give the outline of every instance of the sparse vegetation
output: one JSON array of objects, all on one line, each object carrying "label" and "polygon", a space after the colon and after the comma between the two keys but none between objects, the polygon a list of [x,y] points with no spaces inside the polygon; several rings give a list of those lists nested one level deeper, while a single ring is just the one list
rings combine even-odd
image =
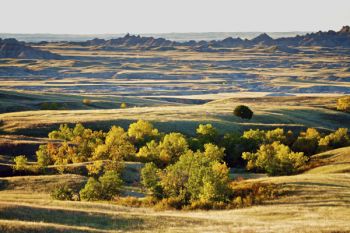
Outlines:
[{"label": "sparse vegetation", "polygon": [[85,99],[87,98],[83,99],[83,104],[85,105],[89,105],[93,102],[89,99]]}]

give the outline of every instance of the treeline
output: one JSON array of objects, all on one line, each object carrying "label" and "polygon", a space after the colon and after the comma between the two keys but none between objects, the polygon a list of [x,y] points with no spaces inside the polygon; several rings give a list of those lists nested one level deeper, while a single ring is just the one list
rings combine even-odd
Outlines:
[{"label": "treeline", "polygon": [[[273,130],[249,130],[242,133],[229,133],[222,135],[210,124],[200,124],[196,130],[196,136],[189,137],[177,132],[167,134],[159,132],[150,122],[140,120],[131,124],[127,130],[115,125],[107,132],[91,130],[78,123],[73,129],[64,123],[59,129],[51,132],[48,138],[56,140],[45,145],[41,145],[36,153],[38,167],[43,168],[54,164],[61,173],[69,169],[68,164],[90,162],[86,166],[90,177],[85,187],[77,195],[82,199],[88,200],[111,199],[119,193],[123,183],[120,174],[123,168],[123,161],[137,161],[146,163],[141,172],[142,183],[152,198],[152,203],[159,206],[177,208],[212,208],[232,206],[248,205],[257,201],[261,196],[266,197],[274,196],[272,189],[261,186],[243,192],[239,196],[234,184],[229,177],[229,167],[245,167],[250,170],[265,172],[270,175],[285,175],[294,174],[304,167],[308,160],[309,156],[322,151],[350,145],[350,141],[347,129],[341,128],[331,134],[323,134],[312,128],[298,134],[278,128]],[[60,199],[69,199],[73,196],[72,191],[66,188],[60,188],[53,195]],[[17,169],[23,169],[27,166],[25,157],[20,156],[15,159]],[[57,139],[63,142],[57,143]]]},{"label": "treeline", "polygon": [[49,139],[62,140],[63,143],[51,142],[46,145],[42,145],[36,153],[39,165],[43,166],[54,165],[63,165],[83,162],[105,160],[117,161],[121,160],[128,161],[153,162],[159,167],[163,168],[176,162],[180,156],[190,150],[194,152],[199,151],[203,151],[207,148],[216,148],[222,150],[223,156],[222,160],[231,167],[242,167],[247,165],[247,157],[251,157],[246,152],[255,154],[264,150],[264,146],[269,145],[276,150],[280,150],[285,149],[291,152],[301,152],[306,156],[310,156],[316,153],[350,145],[347,128],[341,128],[333,133],[327,134],[323,134],[314,128],[310,128],[305,131],[301,132],[297,135],[290,131],[279,128],[272,130],[260,130],[260,129],[244,131],[243,134],[237,133],[229,133],[222,135],[210,124],[200,124],[196,130],[196,136],[192,137],[187,137],[180,133],[174,132],[166,134],[160,132],[149,122],[140,120],[131,124],[127,131],[118,126],[113,126],[109,132],[96,131],[86,128],[81,124],[77,124],[73,129],[65,124],[61,125],[58,130],[52,131],[49,135]]}]

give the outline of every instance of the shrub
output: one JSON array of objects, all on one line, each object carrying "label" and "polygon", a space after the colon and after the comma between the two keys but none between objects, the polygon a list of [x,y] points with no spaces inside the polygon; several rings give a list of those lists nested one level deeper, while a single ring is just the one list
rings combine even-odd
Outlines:
[{"label": "shrub", "polygon": [[220,162],[209,157],[200,152],[193,153],[192,151],[189,151],[180,157],[179,161],[174,164],[167,167],[161,177],[161,181],[160,182],[164,191],[164,195],[167,197],[181,197],[185,204],[195,200],[212,201],[223,201],[227,200],[229,193],[228,187],[229,179],[228,175],[229,171],[226,165],[221,163]]},{"label": "shrub", "polygon": [[14,164],[14,169],[19,171],[23,171],[28,169],[28,165],[27,164],[28,162],[26,156],[22,155],[18,156],[17,155],[14,159],[15,165]]},{"label": "shrub", "polygon": [[283,145],[279,142],[275,142],[271,144],[266,144],[262,145],[256,153],[244,152],[242,158],[248,161],[247,168],[248,170],[255,168],[266,172],[270,175],[286,175],[296,173],[298,169],[305,165],[307,158],[302,152],[296,153],[291,151],[288,146]]},{"label": "shrub", "polygon": [[124,102],[123,101],[120,105],[120,108],[124,109],[127,108],[127,104]]},{"label": "shrub", "polygon": [[295,140],[292,146],[292,150],[298,152],[303,152],[304,154],[309,156],[314,154],[317,152],[318,146],[318,142],[320,138],[320,134],[316,129],[312,128],[308,128],[306,132],[301,132],[299,137]]},{"label": "shrub", "polygon": [[47,150],[47,145],[40,145],[38,151],[36,151],[37,162],[40,167],[45,167],[53,163],[53,162]]},{"label": "shrub", "polygon": [[88,180],[88,181],[85,186],[80,192],[80,196],[82,200],[86,200],[90,201],[97,200],[109,200],[111,199],[120,192],[121,187],[123,183],[118,173],[114,171],[106,171],[104,175],[103,175],[97,180],[91,176]]},{"label": "shrub", "polygon": [[344,96],[346,97],[339,98],[337,102],[337,110],[348,112],[350,112],[350,96]]},{"label": "shrub", "polygon": [[84,200],[90,201],[99,200],[101,199],[103,195],[102,186],[100,182],[94,178],[90,177],[87,182],[84,188],[79,192],[80,196],[81,199]]},{"label": "shrub", "polygon": [[89,99],[85,99],[87,98],[83,99],[83,101],[82,101],[84,105],[89,105],[93,102]]},{"label": "shrub", "polygon": [[252,146],[251,150],[255,150],[256,148],[257,147],[266,141],[266,134],[264,130],[255,129],[257,130],[255,130],[251,129],[249,130],[244,132],[242,137],[245,139],[249,140],[251,142],[251,146]]},{"label": "shrub", "polygon": [[142,168],[141,173],[141,181],[144,187],[149,191],[156,195],[157,193],[160,189],[160,183],[159,185],[160,177],[159,175],[161,171],[154,163],[146,163],[144,167]]},{"label": "shrub", "polygon": [[103,170],[104,166],[104,162],[100,160],[96,160],[98,161],[95,161],[91,164],[86,165],[86,169],[88,170],[89,175],[96,175],[100,174]]},{"label": "shrub", "polygon": [[77,194],[70,188],[66,185],[60,185],[56,187],[55,188],[51,193],[50,195],[53,199],[60,200],[75,200],[75,197],[77,197]]},{"label": "shrub", "polygon": [[115,203],[118,205],[120,205],[130,207],[139,207],[143,206],[143,202],[139,198],[130,196],[126,196],[128,197],[119,197],[115,199]]},{"label": "shrub", "polygon": [[166,135],[165,135],[163,139],[160,143],[159,145],[160,155],[160,159],[164,165],[169,164],[175,163],[179,158],[180,156],[188,151],[188,144],[186,138],[180,133],[170,133]]},{"label": "shrub", "polygon": [[240,105],[236,107],[233,112],[234,115],[243,119],[251,119],[253,116],[253,111],[248,107],[244,105]]},{"label": "shrub", "polygon": [[204,150],[203,155],[209,158],[210,160],[215,161],[222,161],[225,153],[224,154],[225,148],[221,148],[216,145],[212,144],[213,143],[209,143],[204,145]]},{"label": "shrub", "polygon": [[137,122],[130,124],[128,131],[129,138],[130,137],[132,137],[136,139],[137,140],[141,140],[145,138],[146,137],[157,136],[158,134],[158,130],[154,128],[152,124],[149,122],[142,120],[138,120]]},{"label": "shrub", "polygon": [[98,160],[109,159],[115,161],[120,161],[124,159],[127,159],[135,155],[136,151],[134,146],[133,145],[129,140],[129,138],[127,134],[122,127],[113,126],[107,134],[105,139],[105,143],[96,147],[94,152],[93,153],[93,158],[94,160]]},{"label": "shrub", "polygon": [[228,133],[226,134],[225,134],[220,144],[222,146],[225,148],[225,152],[224,161],[230,166],[239,166],[244,165],[244,161],[241,156],[244,151],[251,151],[251,145],[250,141],[245,138],[241,137],[242,136],[236,133]]},{"label": "shrub", "polygon": [[140,149],[137,154],[137,157],[143,162],[153,162],[159,164],[160,160],[159,156],[160,154],[160,149],[158,143],[154,140],[149,141],[151,142],[146,143],[146,145],[140,148]]},{"label": "shrub", "polygon": [[102,194],[101,199],[111,200],[109,199],[111,199],[120,192],[123,182],[120,177],[120,176],[117,172],[113,171],[106,171],[104,175],[99,178],[99,182],[101,183]]},{"label": "shrub", "polygon": [[180,210],[184,204],[184,200],[180,197],[168,197],[170,198],[165,198],[161,200],[154,206],[155,210]]},{"label": "shrub", "polygon": [[350,139],[348,133],[348,129],[346,128],[339,128],[338,130],[320,139],[319,142],[320,150],[323,151],[330,149],[333,149],[343,147],[350,145]]},{"label": "shrub", "polygon": [[[213,143],[217,142],[218,137],[218,133],[216,129],[210,124],[205,124],[207,125],[200,124],[196,130],[196,131],[198,138],[199,141],[202,146],[207,143]],[[201,147],[200,149],[202,149]]]},{"label": "shrub", "polygon": [[66,124],[61,124],[59,128],[59,130],[55,130],[49,133],[48,137],[51,139],[59,139],[68,141],[72,139],[73,135],[73,130]]}]

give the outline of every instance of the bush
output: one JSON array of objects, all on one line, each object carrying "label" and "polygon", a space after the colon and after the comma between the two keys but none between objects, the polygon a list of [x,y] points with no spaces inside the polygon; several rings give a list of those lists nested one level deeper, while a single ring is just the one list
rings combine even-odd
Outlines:
[{"label": "bush", "polygon": [[218,138],[218,133],[216,129],[210,124],[205,124],[207,125],[200,124],[196,130],[199,142],[201,145],[202,146],[198,149],[202,149],[203,145],[207,143],[216,143]]},{"label": "bush", "polygon": [[82,101],[84,105],[89,105],[93,102],[89,99],[83,99],[83,101]]},{"label": "bush", "polygon": [[346,97],[339,98],[337,102],[337,110],[348,112],[350,112],[350,96],[344,96]]},{"label": "bush", "polygon": [[80,196],[81,199],[84,200],[90,201],[99,200],[101,199],[103,195],[102,186],[100,182],[94,178],[90,177],[87,182],[84,188],[79,192]]},{"label": "bush", "polygon": [[53,163],[53,162],[49,154],[48,153],[47,149],[47,145],[40,145],[38,151],[36,151],[37,162],[40,167],[45,167]]},{"label": "bush", "polygon": [[222,146],[225,148],[225,153],[224,160],[230,167],[235,166],[244,166],[245,162],[242,158],[242,153],[246,151],[252,151],[251,147],[256,147],[254,142],[254,146],[248,139],[241,137],[241,135],[237,133],[227,133],[229,134],[225,134],[220,144]]},{"label": "bush", "polygon": [[18,156],[17,155],[14,159],[15,165],[14,164],[14,169],[20,171],[24,171],[28,169],[28,165],[27,164],[28,162],[26,156],[22,155]]},{"label": "bush", "polygon": [[93,153],[93,159],[96,160],[102,160],[109,159],[115,161],[122,161],[123,159],[127,159],[135,155],[136,151],[134,145],[131,143],[127,134],[122,127],[113,126],[107,134],[105,139],[105,143],[96,147],[94,152]]},{"label": "bush", "polygon": [[111,199],[118,194],[119,194],[122,186],[123,182],[120,177],[120,176],[117,172],[113,171],[106,171],[104,175],[99,178],[99,182],[101,183],[102,194],[101,199],[111,200],[109,199]]},{"label": "bush", "polygon": [[60,200],[76,200],[80,199],[78,198],[79,196],[70,188],[66,185],[62,185],[58,186],[52,191],[50,195],[53,199]]},{"label": "bush", "polygon": [[124,102],[120,104],[120,108],[124,109],[127,108],[127,104]]},{"label": "bush", "polygon": [[180,133],[170,133],[166,135],[165,135],[162,141],[160,142],[159,147],[160,153],[159,157],[163,164],[165,165],[175,163],[179,158],[182,155],[188,151],[188,144],[186,138]]},{"label": "bush", "polygon": [[213,143],[209,143],[204,145],[204,150],[203,155],[210,159],[210,160],[215,161],[222,161],[225,154],[225,152],[224,154],[225,148],[221,148],[216,145],[212,144]]},{"label": "bush", "polygon": [[271,144],[266,144],[262,145],[256,153],[244,152],[242,158],[248,161],[247,165],[247,169],[251,170],[255,168],[266,172],[270,175],[284,175],[293,174],[297,172],[301,167],[305,165],[307,158],[302,152],[296,153],[291,151],[288,146],[283,145],[279,142],[275,142]]},{"label": "bush", "polygon": [[157,164],[160,164],[160,156],[159,158],[160,153],[160,149],[158,143],[154,140],[149,141],[151,142],[146,143],[146,145],[140,148],[140,149],[137,154],[137,157],[143,162],[153,162]]},{"label": "bush", "polygon": [[168,197],[170,198],[165,198],[160,201],[154,206],[155,210],[180,210],[184,204],[184,200],[180,197]]},{"label": "bush", "polygon": [[141,173],[141,181],[144,187],[148,189],[147,190],[153,193],[153,195],[158,196],[159,196],[158,191],[159,193],[161,186],[160,188],[159,180],[160,182],[160,177],[159,175],[161,171],[154,163],[146,163],[144,167],[142,168]]},{"label": "bush", "polygon": [[167,167],[161,176],[161,180],[160,182],[164,191],[164,197],[176,197],[181,198],[185,204],[195,200],[212,201],[226,201],[231,192],[228,188],[229,180],[229,171],[226,165],[208,156],[206,156],[201,152],[192,153],[194,152],[190,151],[180,157],[179,161],[174,164]]},{"label": "bush", "polygon": [[349,146],[350,144],[350,139],[348,133],[348,129],[346,128],[339,128],[338,130],[320,139],[319,142],[320,150],[323,151],[331,149],[334,149],[342,147]]},{"label": "bush", "polygon": [[80,192],[80,196],[82,200],[94,201],[95,200],[110,200],[120,192],[121,187],[123,183],[118,173],[114,171],[106,171],[104,175],[102,176],[97,180],[91,176],[88,180],[88,181],[85,186]]},{"label": "bush", "polygon": [[143,120],[138,120],[137,122],[130,124],[128,131],[128,133],[129,137],[134,138],[137,140],[143,140],[148,137],[152,137],[157,136],[159,132],[157,131],[159,130],[155,129],[151,123]]},{"label": "bush", "polygon": [[126,196],[128,197],[119,197],[115,199],[115,203],[118,205],[120,205],[130,207],[139,207],[143,206],[143,202],[139,198],[130,196]]},{"label": "bush", "polygon": [[240,105],[236,107],[233,112],[234,115],[243,119],[251,119],[253,116],[253,111],[248,107],[244,105]]}]

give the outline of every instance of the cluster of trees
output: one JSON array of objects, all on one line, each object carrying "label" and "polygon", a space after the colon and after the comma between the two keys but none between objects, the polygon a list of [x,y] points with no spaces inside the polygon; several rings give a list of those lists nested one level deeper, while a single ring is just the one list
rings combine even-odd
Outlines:
[{"label": "cluster of trees", "polygon": [[[196,130],[196,135],[191,137],[175,132],[165,134],[158,131],[150,122],[140,120],[131,124],[127,130],[115,125],[108,132],[96,131],[86,128],[82,124],[77,124],[72,128],[65,124],[61,125],[58,129],[48,134],[50,139],[60,140],[61,142],[54,141],[45,145],[41,145],[36,153],[38,166],[43,167],[55,164],[62,173],[68,168],[64,165],[73,163],[92,162],[87,167],[90,173],[95,175],[102,174],[106,169],[119,171],[123,168],[122,161],[130,161],[151,162],[160,168],[164,168],[177,162],[181,156],[189,152],[208,151],[216,146],[222,150],[222,159],[229,167],[238,166],[242,167],[248,165],[248,169],[253,169],[267,172],[272,175],[295,173],[307,159],[305,156],[309,156],[319,152],[350,145],[347,128],[341,128],[331,134],[323,134],[314,128],[310,128],[296,135],[292,132],[279,128],[272,130],[262,130],[258,129],[245,131],[241,134],[237,133],[228,133],[221,136],[212,124],[200,124]],[[268,159],[269,163],[283,163],[282,169],[278,164],[267,165],[258,157],[271,157],[275,159]],[[17,158],[18,170],[26,163],[22,156]],[[271,170],[271,166],[275,168]]]},{"label": "cluster of trees", "polygon": [[203,203],[222,202],[229,202],[234,190],[230,189],[229,169],[223,161],[224,149],[212,144],[205,144],[204,151],[193,152],[192,150],[188,150],[182,154],[176,162],[166,167],[165,169],[161,169],[153,163],[147,163],[141,173],[143,186],[144,185],[156,198],[175,201],[180,206],[188,205],[199,202]]},{"label": "cluster of trees", "polygon": [[[170,202],[180,206],[199,205],[206,203],[229,203],[233,196],[234,192],[230,185],[229,172],[229,167],[245,166],[250,170],[265,172],[271,175],[287,175],[297,173],[306,163],[310,155],[327,150],[350,145],[350,141],[347,129],[341,128],[331,134],[323,134],[316,129],[310,128],[296,135],[291,131],[278,128],[273,130],[252,129],[241,133],[228,133],[221,136],[212,124],[202,124],[197,127],[195,136],[189,137],[177,132],[173,132],[166,134],[160,132],[149,122],[140,120],[131,124],[127,130],[115,125],[107,132],[91,130],[78,123],[72,128],[65,124],[61,125],[58,130],[53,131],[49,134],[49,138],[54,140],[45,145],[41,145],[36,153],[38,166],[44,168],[50,165],[63,172],[70,167],[66,164],[89,162],[86,167],[89,172],[90,177],[86,185],[79,193],[80,199],[89,200],[110,199],[119,193],[122,183],[120,173],[124,166],[122,161],[138,161],[146,163],[142,171],[142,183],[152,195],[156,199],[161,202]],[[15,168],[19,170],[27,168],[27,160],[23,155],[15,158]],[[67,190],[61,189],[63,196],[67,196]]]}]

